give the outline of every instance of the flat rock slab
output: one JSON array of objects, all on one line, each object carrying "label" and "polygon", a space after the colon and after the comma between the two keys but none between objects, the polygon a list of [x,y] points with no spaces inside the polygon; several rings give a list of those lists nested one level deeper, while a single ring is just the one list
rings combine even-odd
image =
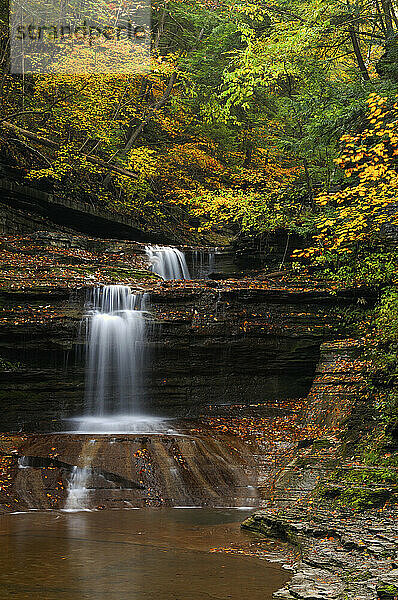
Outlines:
[{"label": "flat rock slab", "polygon": [[249,517],[244,524],[245,528],[273,537],[287,540],[300,547],[302,559],[293,566],[295,573],[289,583],[281,590],[275,593],[275,598],[290,600],[396,600],[398,596],[398,570],[395,566],[398,558],[398,533],[396,525],[397,513],[396,509],[357,514],[347,511],[335,512],[296,509],[282,511],[262,510]]}]

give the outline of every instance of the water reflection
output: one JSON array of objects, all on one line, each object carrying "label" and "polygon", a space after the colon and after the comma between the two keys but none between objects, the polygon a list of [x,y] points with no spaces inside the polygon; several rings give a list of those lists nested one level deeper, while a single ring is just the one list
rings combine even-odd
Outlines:
[{"label": "water reflection", "polygon": [[146,509],[129,511],[123,510],[76,513],[33,513],[8,515],[3,518],[0,528],[0,599],[30,600],[35,599],[66,600],[201,600],[207,597],[237,600],[246,597],[256,600],[271,600],[272,593],[286,581],[286,575],[279,567],[253,558],[209,552],[210,548],[248,542],[248,535],[240,531],[239,523],[244,517],[243,511],[206,510]]}]

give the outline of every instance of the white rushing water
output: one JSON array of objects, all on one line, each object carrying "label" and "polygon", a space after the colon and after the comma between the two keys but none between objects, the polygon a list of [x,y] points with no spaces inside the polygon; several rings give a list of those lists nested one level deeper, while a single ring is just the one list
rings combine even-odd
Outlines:
[{"label": "white rushing water", "polygon": [[81,452],[78,459],[79,463],[78,465],[73,467],[68,488],[68,493],[65,504],[64,509],[68,511],[73,511],[84,510],[88,508],[87,506],[89,497],[89,487],[92,474],[91,463],[98,450],[98,443],[94,438],[83,444]]},{"label": "white rushing water", "polygon": [[77,511],[86,509],[89,490],[87,486],[91,475],[91,469],[87,467],[80,467],[74,466],[72,472],[71,477],[69,481],[68,492],[64,508],[67,511]]},{"label": "white rushing water", "polygon": [[152,271],[160,276],[165,280],[171,280],[175,279],[188,280],[190,279],[190,275],[185,258],[184,253],[176,248],[154,245],[156,246],[146,246],[145,250],[148,258],[151,265]]},{"label": "white rushing water", "polygon": [[86,416],[91,417],[101,417],[115,415],[133,415],[139,413],[143,387],[142,375],[145,357],[146,319],[146,295],[134,295],[128,286],[112,285],[94,290],[93,299],[93,307],[87,316],[87,356],[86,379]]},{"label": "white rushing water", "polygon": [[147,334],[149,319],[147,308],[147,294],[132,294],[129,286],[112,285],[94,289],[84,320],[86,332],[86,371],[85,394],[85,411],[83,416],[68,420],[77,424],[80,433],[151,432],[161,427],[163,420],[144,415],[145,396],[143,372],[147,362]]}]

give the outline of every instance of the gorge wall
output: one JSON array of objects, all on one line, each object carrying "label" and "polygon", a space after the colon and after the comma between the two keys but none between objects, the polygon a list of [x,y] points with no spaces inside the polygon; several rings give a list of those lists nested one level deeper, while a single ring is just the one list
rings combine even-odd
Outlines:
[{"label": "gorge wall", "polygon": [[[153,318],[149,346],[151,367],[146,372],[148,409],[186,417],[198,415],[206,404],[255,404],[271,398],[296,398],[306,396],[311,385],[319,355],[319,345],[333,333],[334,325],[326,318],[326,308],[337,301],[324,294],[252,289],[248,287],[232,290],[225,286],[220,289],[201,284],[187,284],[178,288],[171,284],[162,284],[149,293]],[[84,394],[84,360],[82,355],[84,340],[79,332],[85,293],[83,289],[71,293],[66,290],[58,290],[23,292],[8,290],[0,294],[5,317],[0,335],[2,398],[7,407],[2,420],[2,430],[48,430],[52,420],[81,413]],[[348,297],[338,302],[351,302]]]}]

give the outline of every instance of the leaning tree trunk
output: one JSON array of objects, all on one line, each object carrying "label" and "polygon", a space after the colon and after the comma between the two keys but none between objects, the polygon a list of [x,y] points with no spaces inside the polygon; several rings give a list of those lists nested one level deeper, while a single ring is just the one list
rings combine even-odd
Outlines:
[{"label": "leaning tree trunk", "polygon": [[386,28],[386,34],[388,39],[393,33],[393,20],[392,13],[393,9],[391,5],[391,1],[389,0],[381,0],[382,8],[383,11]]},{"label": "leaning tree trunk", "polygon": [[166,89],[161,99],[154,103],[148,113],[137,127],[134,129],[127,142],[124,149],[126,151],[130,150],[136,140],[140,135],[143,131],[145,127],[150,121],[153,117],[156,111],[164,106],[168,100],[177,77],[177,72],[173,72],[171,76]]},{"label": "leaning tree trunk", "polygon": [[356,33],[353,25],[350,25],[348,31],[349,29],[349,33],[352,43],[354,52],[362,77],[365,81],[369,81],[370,77],[362,55],[360,47]]},{"label": "leaning tree trunk", "polygon": [[157,53],[159,49],[159,47],[160,41],[164,31],[165,20],[167,13],[167,8],[168,4],[167,0],[165,2],[159,19],[157,31],[155,39],[153,46],[153,50]]}]

